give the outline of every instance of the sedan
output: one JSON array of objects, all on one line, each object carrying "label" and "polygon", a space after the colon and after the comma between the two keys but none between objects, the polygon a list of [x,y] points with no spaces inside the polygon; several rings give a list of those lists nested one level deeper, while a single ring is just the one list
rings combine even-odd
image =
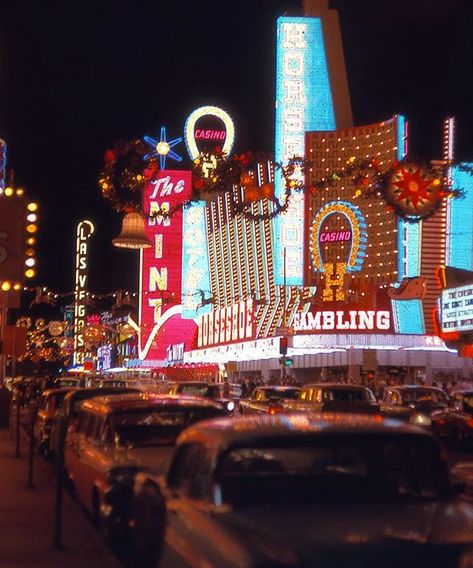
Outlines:
[{"label": "sedan", "polygon": [[451,392],[449,406],[437,411],[433,412],[431,418],[431,428],[433,433],[438,437],[448,443],[452,443],[459,449],[470,447],[473,440],[473,391],[469,390]]},{"label": "sedan", "polygon": [[384,392],[380,405],[381,413],[386,416],[408,421],[413,424],[427,428],[431,427],[431,416],[433,412],[448,407],[448,394],[441,388],[417,385],[401,385],[403,386],[388,387]]},{"label": "sedan", "polygon": [[290,399],[297,399],[301,390],[299,387],[289,386],[261,386],[255,388],[250,397],[239,400],[239,410],[241,415],[254,414],[256,413],[261,414],[275,414],[279,412],[284,412],[283,401]]},{"label": "sedan", "polygon": [[136,563],[141,566],[199,566],[237,568],[276,567],[371,568],[417,567],[442,568],[471,565],[473,503],[460,496],[460,489],[452,483],[438,443],[430,432],[399,421],[361,414],[306,413],[204,421],[187,429],[180,435],[166,477],[138,474],[135,485],[132,518]]},{"label": "sedan", "polygon": [[168,394],[173,395],[182,395],[203,397],[214,401],[220,404],[225,411],[230,415],[233,414],[236,405],[237,399],[230,394],[226,395],[224,391],[224,383],[212,383],[204,381],[184,381],[170,384]]}]

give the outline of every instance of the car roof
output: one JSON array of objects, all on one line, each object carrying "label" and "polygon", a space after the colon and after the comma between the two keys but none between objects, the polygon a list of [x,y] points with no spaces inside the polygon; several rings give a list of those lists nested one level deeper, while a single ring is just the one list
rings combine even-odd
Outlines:
[{"label": "car roof", "polygon": [[138,393],[140,392],[120,395],[97,396],[87,400],[82,405],[82,409],[89,410],[94,412],[107,414],[120,411],[162,407],[166,405],[170,406],[195,407],[201,407],[212,408],[222,410],[221,405],[205,398],[196,396],[174,395],[147,393]]},{"label": "car roof", "polygon": [[300,390],[301,387],[300,387],[296,385],[263,385],[255,387],[255,391],[256,389],[271,390],[282,390],[296,389]]},{"label": "car roof", "polygon": [[65,393],[72,391],[74,391],[83,390],[79,387],[65,386],[64,387],[60,387],[47,389],[43,391],[42,396],[53,396],[58,394]]},{"label": "car roof", "polygon": [[407,390],[405,391],[414,390],[430,390],[439,391],[445,394],[446,392],[445,390],[439,387],[428,385],[420,385],[412,384],[410,385],[401,385],[389,386],[388,385],[387,390]]},{"label": "car roof", "polygon": [[88,398],[102,396],[112,395],[117,394],[117,395],[130,393],[140,393],[143,391],[137,387],[132,387],[125,386],[121,387],[96,387],[77,389],[72,390],[66,394],[66,399],[83,398],[81,397]]},{"label": "car roof", "polygon": [[458,394],[469,395],[473,395],[473,389],[456,389],[452,391],[451,390],[450,395]]},{"label": "car roof", "polygon": [[177,443],[181,444],[199,442],[223,450],[228,447],[257,442],[278,438],[299,438],[306,435],[316,437],[337,434],[377,434],[418,435],[434,439],[429,431],[402,421],[389,418],[383,418],[379,415],[369,415],[342,413],[325,413],[297,413],[286,415],[281,414],[261,416],[257,415],[240,418],[219,418],[203,421],[189,427],[179,436]]},{"label": "car roof", "polygon": [[359,385],[339,383],[309,383],[311,384],[306,384],[301,388],[322,388],[339,389],[348,390],[346,389],[357,390],[365,390],[370,388],[363,385]]},{"label": "car roof", "polygon": [[170,382],[170,386],[181,385],[186,386],[184,385],[215,386],[223,386],[223,383],[216,382],[214,381],[212,382],[200,380],[193,380],[189,381],[174,381]]}]

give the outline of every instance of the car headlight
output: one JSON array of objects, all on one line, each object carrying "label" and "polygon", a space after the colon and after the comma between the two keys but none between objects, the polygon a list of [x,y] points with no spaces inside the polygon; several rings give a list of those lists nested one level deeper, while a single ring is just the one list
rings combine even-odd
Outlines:
[{"label": "car headlight", "polygon": [[228,401],[230,402],[227,402],[226,406],[228,411],[233,411],[235,407],[235,403],[232,401]]},{"label": "car headlight", "polygon": [[410,421],[411,423],[416,425],[425,426],[429,425],[431,421],[430,417],[420,413],[414,413],[411,417]]}]

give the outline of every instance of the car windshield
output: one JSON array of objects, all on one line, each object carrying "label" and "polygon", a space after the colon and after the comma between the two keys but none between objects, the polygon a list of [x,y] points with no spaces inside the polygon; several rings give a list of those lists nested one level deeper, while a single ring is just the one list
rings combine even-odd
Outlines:
[{"label": "car windshield", "polygon": [[400,436],[359,435],[347,436],[328,436],[323,440],[295,445],[293,440],[280,440],[265,445],[233,449],[224,455],[217,470],[217,480],[221,486],[223,500],[237,508],[265,504],[343,503],[356,501],[405,500],[430,499],[439,497],[448,485],[447,477],[436,446],[431,440],[415,436],[404,437]]},{"label": "car windshield", "polygon": [[222,416],[221,409],[202,407],[174,407],[166,405],[158,409],[143,409],[116,413],[111,416],[111,430],[118,435],[119,440],[122,445],[142,446],[147,445],[173,445],[177,437],[183,429],[196,422]]},{"label": "car windshield", "polygon": [[446,394],[440,390],[424,388],[415,389],[402,391],[402,397],[403,403],[425,403],[429,404],[433,403],[435,404],[442,403],[447,404],[448,400]]}]

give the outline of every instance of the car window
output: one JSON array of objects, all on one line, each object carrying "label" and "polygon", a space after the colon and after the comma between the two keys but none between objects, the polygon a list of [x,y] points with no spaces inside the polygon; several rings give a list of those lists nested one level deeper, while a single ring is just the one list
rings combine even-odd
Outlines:
[{"label": "car window", "polygon": [[180,448],[173,462],[169,482],[170,486],[178,490],[184,496],[199,499],[207,497],[210,484],[211,474],[211,463],[205,448],[201,444],[196,443],[184,445]]},{"label": "car window", "polygon": [[463,397],[464,410],[468,412],[473,412],[473,393],[468,393],[470,394],[465,394],[464,399]]},{"label": "car window", "polygon": [[335,502],[340,503],[392,500],[397,501],[438,498],[447,486],[446,470],[441,460],[438,448],[432,440],[418,437],[375,435],[371,436],[336,435],[305,443],[281,439],[263,443],[255,447],[241,447],[233,449],[222,455],[217,467],[216,478],[221,487],[223,501],[238,507],[253,506],[261,503],[276,506],[281,502],[286,504],[325,503]]},{"label": "car window", "polygon": [[80,411],[79,418],[77,424],[77,432],[78,432],[84,435],[87,430],[88,424],[90,417],[90,413],[82,411],[81,413]]},{"label": "car window", "polygon": [[117,434],[121,444],[134,446],[159,445],[173,445],[183,429],[196,422],[225,415],[224,409],[202,406],[178,406],[164,405],[160,408],[144,408],[136,410],[117,412],[110,416],[110,425],[113,435]]},{"label": "car window", "polygon": [[323,395],[323,402],[335,401],[338,402],[361,402],[367,400],[367,394],[364,390],[350,389],[332,389],[330,390],[324,390]]},{"label": "car window", "polygon": [[448,401],[447,395],[441,390],[425,388],[415,388],[417,389],[407,390],[403,391],[402,396],[403,403],[447,403]]}]

